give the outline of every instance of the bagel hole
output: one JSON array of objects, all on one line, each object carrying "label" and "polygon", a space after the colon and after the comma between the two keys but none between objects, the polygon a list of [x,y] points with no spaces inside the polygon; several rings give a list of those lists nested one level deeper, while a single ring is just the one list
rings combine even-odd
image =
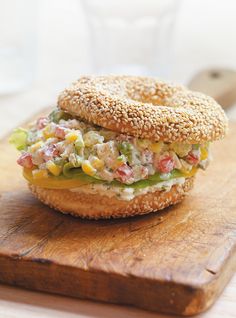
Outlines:
[{"label": "bagel hole", "polygon": [[163,106],[163,105],[162,101],[161,101],[159,96],[148,96],[142,95],[144,96],[138,95],[134,95],[130,94],[129,97],[132,100],[136,102],[146,103],[148,104],[152,104],[154,106]]}]

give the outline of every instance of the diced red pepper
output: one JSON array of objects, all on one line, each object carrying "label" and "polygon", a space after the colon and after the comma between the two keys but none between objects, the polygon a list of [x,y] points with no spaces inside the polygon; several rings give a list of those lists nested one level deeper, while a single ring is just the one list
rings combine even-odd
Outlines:
[{"label": "diced red pepper", "polygon": [[174,159],[171,156],[167,155],[168,156],[160,157],[155,164],[155,167],[162,173],[168,173],[172,171],[174,169],[175,165]]},{"label": "diced red pepper", "polygon": [[131,169],[127,164],[124,164],[120,166],[116,171],[116,175],[119,180],[123,183],[126,183],[131,177],[132,179],[133,173],[132,167]]},{"label": "diced red pepper", "polygon": [[199,163],[200,159],[200,154],[191,152],[185,157],[187,158],[185,158],[188,163],[192,165],[197,165]]},{"label": "diced red pepper", "polygon": [[65,137],[65,129],[63,127],[57,126],[55,130],[55,137],[57,138],[64,139]]},{"label": "diced red pepper", "polygon": [[24,153],[18,158],[17,163],[23,167],[28,169],[32,169],[33,168],[32,155],[26,152],[27,153]]},{"label": "diced red pepper", "polygon": [[38,129],[42,129],[47,125],[48,121],[47,117],[42,117],[38,118],[38,119],[36,123]]}]

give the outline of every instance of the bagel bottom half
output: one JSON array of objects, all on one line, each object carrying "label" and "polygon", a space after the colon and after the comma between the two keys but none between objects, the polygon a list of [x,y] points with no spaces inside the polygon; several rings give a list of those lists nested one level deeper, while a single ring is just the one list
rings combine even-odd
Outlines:
[{"label": "bagel bottom half", "polygon": [[181,185],[175,185],[168,191],[158,191],[137,196],[133,199],[129,201],[125,201],[119,200],[114,197],[103,196],[96,194],[88,194],[59,189],[46,189],[30,184],[29,187],[32,193],[41,201],[47,205],[63,213],[72,215],[78,217],[92,219],[119,218],[145,214],[151,212],[158,211],[182,201],[185,196],[192,187],[193,185],[194,177],[186,178],[185,182]]}]

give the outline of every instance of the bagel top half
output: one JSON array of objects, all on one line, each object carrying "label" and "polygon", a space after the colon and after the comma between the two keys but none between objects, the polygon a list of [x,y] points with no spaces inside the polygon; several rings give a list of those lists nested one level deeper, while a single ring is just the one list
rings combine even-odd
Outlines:
[{"label": "bagel top half", "polygon": [[93,124],[115,131],[127,134],[136,137],[149,139],[154,141],[195,143],[206,142],[211,142],[223,138],[227,130],[227,119],[225,114],[220,105],[212,98],[201,93],[191,91],[182,86],[176,85],[161,81],[155,78],[126,76],[84,76],[70,86],[61,93],[58,99],[58,106],[69,113]]}]

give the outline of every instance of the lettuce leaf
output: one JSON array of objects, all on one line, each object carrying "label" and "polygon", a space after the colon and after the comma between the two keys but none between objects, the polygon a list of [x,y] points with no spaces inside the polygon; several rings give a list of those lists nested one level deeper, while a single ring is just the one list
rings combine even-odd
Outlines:
[{"label": "lettuce leaf", "polygon": [[[93,183],[99,183],[101,184],[115,186],[123,188],[128,188],[141,189],[146,187],[151,186],[164,181],[159,173],[157,173],[151,176],[147,179],[137,181],[132,184],[125,184],[115,180],[109,183],[103,180],[100,180],[95,177],[92,177],[87,175],[83,172],[81,168],[77,168],[73,166],[73,165],[69,163],[65,168],[65,165],[63,170],[64,176],[62,175],[58,177],[54,177],[54,178],[58,178],[58,182],[61,179],[80,179],[84,181],[88,182],[88,184]],[[174,169],[170,174],[168,180],[175,178],[184,177],[184,174],[180,171],[176,169]]]},{"label": "lettuce leaf", "polygon": [[16,148],[16,149],[20,151],[25,150],[26,146],[27,146],[27,142],[28,134],[27,130],[22,128],[15,128],[9,139],[9,143],[13,144]]}]

